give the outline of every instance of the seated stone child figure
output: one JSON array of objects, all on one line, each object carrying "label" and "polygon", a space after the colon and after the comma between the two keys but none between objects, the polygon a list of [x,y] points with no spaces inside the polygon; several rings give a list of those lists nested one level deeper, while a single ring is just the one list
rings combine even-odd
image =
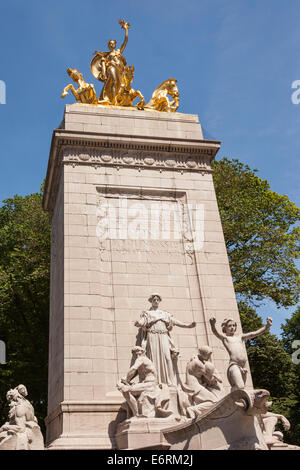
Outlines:
[{"label": "seated stone child figure", "polygon": [[234,320],[230,318],[224,320],[221,326],[222,330],[221,334],[216,328],[216,320],[213,316],[210,320],[212,331],[215,335],[215,336],[221,340],[230,357],[230,362],[227,371],[227,375],[232,391],[239,389],[244,389],[246,380],[247,372],[245,368],[247,360],[247,356],[244,344],[244,341],[249,340],[268,331],[272,324],[272,319],[267,316],[267,323],[263,327],[256,331],[247,333],[242,333],[242,335],[235,335],[237,324]]},{"label": "seated stone child figure", "polygon": [[[135,357],[135,362],[129,370],[126,377],[122,379],[118,382],[117,387],[121,392],[126,400],[128,408],[127,413],[127,419],[131,416],[141,418],[168,417],[174,413],[168,409],[169,395],[158,383],[156,370],[152,361],[146,356],[144,348],[137,346],[131,350]],[[131,381],[138,376],[139,381],[135,382]]]},{"label": "seated stone child figure", "polygon": [[223,397],[224,393],[222,385],[222,380],[220,375],[211,361],[212,349],[208,346],[203,346],[198,349],[198,354],[193,356],[187,364],[186,369],[186,383],[184,386],[184,390],[188,393],[190,405],[186,408],[186,415],[192,418],[210,408]]}]

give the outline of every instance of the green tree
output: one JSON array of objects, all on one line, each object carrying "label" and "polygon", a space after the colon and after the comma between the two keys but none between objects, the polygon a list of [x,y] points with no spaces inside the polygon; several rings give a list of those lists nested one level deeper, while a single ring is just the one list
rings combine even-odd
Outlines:
[{"label": "green tree", "polygon": [[33,194],[25,197],[15,196],[14,198],[5,200],[0,208],[0,339],[5,341],[7,350],[7,363],[0,366],[0,422],[5,421],[7,417],[6,398],[6,391],[22,382],[28,387],[29,398],[32,402],[41,426],[46,415],[48,342],[49,292],[50,240],[50,232],[49,215],[42,210],[42,194]]},{"label": "green tree", "polygon": [[[298,348],[299,350],[299,345],[293,345],[293,341],[300,341],[300,305],[292,316],[284,322],[286,323],[281,326],[283,331],[282,335],[283,343],[286,351],[291,355],[296,352],[295,349]],[[300,361],[300,354],[295,354],[295,362]],[[299,368],[299,374],[300,372],[300,366]],[[300,373],[299,376],[300,378]]]},{"label": "green tree", "polygon": [[214,181],[226,244],[236,293],[245,300],[259,301],[266,298],[270,298],[279,306],[285,306],[294,305],[299,297],[299,271],[295,265],[295,258],[299,257],[299,246],[300,228],[293,225],[300,219],[300,209],[285,196],[280,195],[270,189],[268,182],[260,179],[256,174],[256,170],[251,169],[237,160],[229,160],[225,158],[214,163]]}]

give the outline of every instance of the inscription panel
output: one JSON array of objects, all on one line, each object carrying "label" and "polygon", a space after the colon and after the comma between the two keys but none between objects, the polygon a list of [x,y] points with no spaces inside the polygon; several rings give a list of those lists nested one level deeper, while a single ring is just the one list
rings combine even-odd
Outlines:
[{"label": "inscription panel", "polygon": [[[119,374],[125,374],[131,358],[131,349],[138,340],[138,331],[134,324],[143,310],[149,306],[147,300],[151,292],[159,292],[163,299],[162,308],[169,311],[180,320],[188,322],[196,321],[199,326],[204,322],[199,289],[195,283],[198,279],[188,206],[185,192],[163,190],[117,187],[98,187],[97,220],[97,234],[99,246],[100,271],[104,270],[110,278],[114,312],[116,353]],[[172,335],[180,349],[179,372],[184,373],[186,362],[198,346],[196,330],[175,329]],[[197,297],[198,303],[194,302]]]}]

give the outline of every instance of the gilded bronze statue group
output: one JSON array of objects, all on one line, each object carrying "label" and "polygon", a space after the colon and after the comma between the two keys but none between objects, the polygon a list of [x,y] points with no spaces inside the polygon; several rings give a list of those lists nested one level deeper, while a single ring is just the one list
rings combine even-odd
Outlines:
[{"label": "gilded bronze statue group", "polygon": [[[130,25],[124,20],[119,20],[120,25],[125,32],[124,40],[120,48],[116,48],[117,44],[116,40],[108,40],[108,47],[109,51],[103,52],[96,51],[91,62],[91,71],[93,76],[98,80],[104,83],[99,98],[97,96],[94,85],[86,83],[81,73],[76,69],[68,68],[67,73],[77,85],[76,90],[72,83],[65,87],[62,93],[62,99],[66,96],[70,89],[78,103],[95,105],[114,106],[133,108],[143,110],[152,110],[166,112],[175,112],[179,106],[179,94],[176,79],[171,78],[163,82],[155,89],[149,102],[146,104],[143,94],[138,90],[132,89],[132,83],[134,75],[134,66],[128,66],[123,54],[128,41],[128,32]],[[135,105],[134,102],[138,97],[139,100]]]}]

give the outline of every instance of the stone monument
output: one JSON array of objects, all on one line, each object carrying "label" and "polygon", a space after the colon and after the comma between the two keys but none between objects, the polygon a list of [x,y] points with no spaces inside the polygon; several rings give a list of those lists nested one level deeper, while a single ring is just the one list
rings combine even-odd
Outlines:
[{"label": "stone monument", "polygon": [[[53,131],[43,202],[52,219],[49,366],[47,433],[46,445],[50,449],[75,449],[144,448],[180,448],[189,438],[190,448],[267,448],[257,414],[266,412],[263,405],[270,394],[266,391],[253,391],[249,372],[246,382],[232,391],[227,379],[227,340],[222,343],[210,328],[209,319],[230,318],[238,335],[242,333],[212,177],[211,164],[220,147],[220,142],[204,139],[198,116],[178,113],[179,95],[176,79],[170,78],[157,87],[147,105],[143,94],[131,88],[134,66],[127,66],[123,53],[128,40],[129,23],[123,20],[119,22],[125,33],[124,43],[118,50],[114,39],[108,42],[109,52],[96,52],[90,66],[93,76],[104,83],[99,100],[95,85],[86,83],[78,70],[69,68],[68,73],[78,86],[77,91],[70,84],[63,90],[63,97],[71,89],[78,103],[66,106],[61,125]],[[239,345],[243,372],[249,370],[244,343]],[[145,310],[145,301],[151,292],[159,292],[150,296],[151,307]],[[162,298],[164,307],[161,311],[158,306]],[[135,437],[143,435],[139,445]]]}]

